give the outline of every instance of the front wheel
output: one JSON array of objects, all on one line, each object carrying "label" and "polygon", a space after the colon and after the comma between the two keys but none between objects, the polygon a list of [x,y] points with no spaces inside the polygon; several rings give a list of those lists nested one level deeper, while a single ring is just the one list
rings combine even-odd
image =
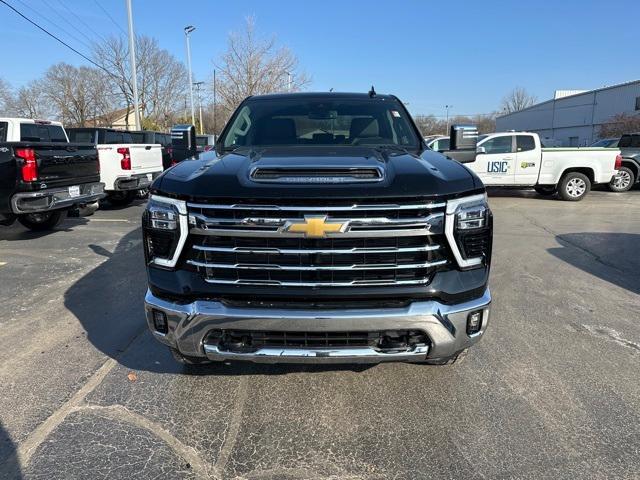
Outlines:
[{"label": "front wheel", "polygon": [[18,221],[24,226],[34,231],[44,231],[53,229],[61,222],[64,217],[64,211],[52,211],[50,212],[31,213],[18,216]]},{"label": "front wheel", "polygon": [[563,176],[560,182],[558,192],[562,199],[568,201],[579,201],[587,195],[591,187],[591,182],[587,176],[578,172],[569,172]]},{"label": "front wheel", "polygon": [[610,190],[614,192],[625,192],[631,189],[634,183],[635,179],[634,172],[630,168],[626,167],[621,167],[616,175],[612,179],[609,185]]}]

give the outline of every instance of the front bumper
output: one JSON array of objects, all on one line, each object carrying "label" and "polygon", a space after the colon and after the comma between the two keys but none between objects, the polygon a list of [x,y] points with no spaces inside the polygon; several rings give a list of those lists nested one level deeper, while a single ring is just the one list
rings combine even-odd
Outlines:
[{"label": "front bumper", "polygon": [[[231,307],[216,301],[197,301],[185,304],[172,303],[157,297],[148,291],[145,298],[145,308],[148,325],[155,337],[164,344],[177,349],[186,356],[203,357],[216,361],[231,360],[244,360],[262,363],[377,363],[385,361],[416,361],[445,358],[455,354],[476,343],[485,332],[488,324],[491,298],[488,288],[480,298],[453,305],[444,304],[434,300],[414,302],[404,308],[328,310],[265,308],[261,309]],[[372,331],[407,329],[424,331],[430,340],[430,345],[405,351],[386,353],[367,347],[341,348],[263,348],[250,353],[220,350],[214,345],[204,344],[210,330],[220,330],[299,331],[323,332]],[[468,313],[483,310],[481,330],[470,336],[466,331]],[[153,318],[153,310],[164,312],[168,322],[168,333],[164,334],[156,331]]]},{"label": "front bumper", "polygon": [[81,205],[94,203],[104,196],[104,184],[98,182],[94,183],[88,183],[79,185],[77,191],[72,190],[74,187],[67,187],[47,189],[31,192],[23,192],[15,194],[11,198],[11,206],[13,214],[23,214],[41,212],[72,207],[76,205]]}]

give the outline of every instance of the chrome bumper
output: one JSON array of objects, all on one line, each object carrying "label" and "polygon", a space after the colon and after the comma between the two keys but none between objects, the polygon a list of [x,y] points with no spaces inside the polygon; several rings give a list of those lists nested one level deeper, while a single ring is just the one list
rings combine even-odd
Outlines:
[{"label": "chrome bumper", "polygon": [[104,183],[96,183],[79,184],[79,195],[72,196],[68,187],[47,189],[31,192],[17,193],[11,197],[11,207],[14,214],[22,214],[48,211],[70,207],[78,205],[94,203],[104,196]]},{"label": "chrome bumper", "polygon": [[[145,298],[146,317],[150,330],[159,341],[178,350],[186,356],[205,357],[211,360],[242,360],[264,363],[375,363],[387,361],[415,361],[448,357],[476,343],[486,330],[488,324],[491,298],[488,288],[481,298],[454,305],[448,305],[435,301],[420,301],[403,308],[334,310],[246,308],[230,307],[215,301],[197,301],[187,304],[176,304],[160,299],[148,291]],[[232,330],[288,331],[376,331],[398,329],[415,329],[424,331],[430,339],[430,346],[395,353],[385,353],[372,348],[263,348],[250,353],[223,351],[212,345],[205,344],[204,340],[211,329]],[[472,336],[466,333],[467,316],[471,311],[484,310],[481,330]],[[166,313],[169,333],[164,334],[154,330],[153,309]]]},{"label": "chrome bumper", "polygon": [[129,190],[134,190],[146,188],[150,186],[154,179],[163,172],[154,172],[147,174],[138,174],[127,177],[119,177],[115,179],[114,186],[114,190],[118,191]]}]

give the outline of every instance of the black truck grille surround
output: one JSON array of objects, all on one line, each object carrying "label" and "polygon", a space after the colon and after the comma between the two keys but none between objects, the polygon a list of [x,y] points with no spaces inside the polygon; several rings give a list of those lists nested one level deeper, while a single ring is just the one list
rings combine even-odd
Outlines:
[{"label": "black truck grille surround", "polygon": [[420,200],[405,200],[401,203],[389,202],[361,205],[347,202],[316,203],[312,205],[288,205],[282,201],[276,205],[256,204],[188,204],[190,232],[190,239],[185,261],[186,267],[200,273],[205,281],[213,284],[266,285],[301,287],[354,287],[388,285],[425,285],[429,283],[434,272],[450,264],[450,257],[444,233],[444,204]]}]

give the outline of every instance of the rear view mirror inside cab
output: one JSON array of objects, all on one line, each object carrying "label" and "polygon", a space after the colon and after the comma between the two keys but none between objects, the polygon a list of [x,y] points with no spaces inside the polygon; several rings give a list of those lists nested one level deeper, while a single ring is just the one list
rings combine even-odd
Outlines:
[{"label": "rear view mirror inside cab", "polygon": [[335,120],[338,116],[338,112],[335,110],[314,110],[309,112],[308,118],[314,120]]}]

